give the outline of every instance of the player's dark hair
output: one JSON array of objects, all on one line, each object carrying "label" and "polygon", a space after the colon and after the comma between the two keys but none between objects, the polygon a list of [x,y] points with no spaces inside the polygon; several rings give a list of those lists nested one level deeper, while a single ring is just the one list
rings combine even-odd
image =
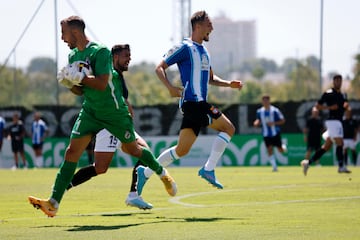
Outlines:
[{"label": "player's dark hair", "polygon": [[333,76],[333,80],[338,80],[336,79],[342,80],[342,76],[343,75],[337,74]]},{"label": "player's dark hair", "polygon": [[83,19],[81,17],[77,16],[71,16],[67,18],[62,20],[61,23],[62,24],[67,24],[68,26],[77,28],[83,31],[84,31],[85,27],[85,23]]},{"label": "player's dark hair", "polygon": [[191,24],[193,31],[194,29],[195,24],[197,24],[197,23],[205,21],[206,17],[208,17],[208,13],[207,15],[206,11],[202,10],[203,11],[198,11],[193,14],[191,18]]},{"label": "player's dark hair", "polygon": [[116,44],[118,45],[114,45],[111,50],[111,54],[113,55],[118,54],[124,50],[129,50],[130,52],[130,45],[128,44]]}]

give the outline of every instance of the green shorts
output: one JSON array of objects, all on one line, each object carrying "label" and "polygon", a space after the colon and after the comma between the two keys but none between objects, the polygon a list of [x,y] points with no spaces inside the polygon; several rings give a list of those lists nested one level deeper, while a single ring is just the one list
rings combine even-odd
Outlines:
[{"label": "green shorts", "polygon": [[114,110],[108,111],[104,110],[100,111],[95,111],[88,109],[82,108],[74,125],[71,134],[70,138],[80,138],[87,135],[95,135],[101,130],[105,128],[106,129],[123,143],[129,143],[135,141],[135,132],[133,124],[133,119],[128,111],[118,110]]}]

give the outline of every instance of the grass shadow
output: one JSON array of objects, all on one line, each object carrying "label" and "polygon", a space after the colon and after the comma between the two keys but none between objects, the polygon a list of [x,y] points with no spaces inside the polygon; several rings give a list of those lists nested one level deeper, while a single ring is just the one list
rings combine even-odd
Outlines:
[{"label": "grass shadow", "polygon": [[[157,217],[158,221],[147,222],[130,224],[118,225],[106,226],[100,225],[96,225],[72,226],[74,227],[65,231],[69,231],[71,232],[82,231],[93,231],[102,230],[100,231],[109,230],[115,230],[127,228],[131,227],[135,227],[143,225],[152,224],[167,223],[171,223],[178,222],[176,223],[185,222],[183,223],[192,222],[209,222],[226,221],[239,220],[239,218],[217,218],[219,217],[211,218],[195,218],[197,217],[189,218],[165,218]],[[122,216],[122,214],[118,214],[118,216]],[[113,216],[115,215],[110,215]],[[245,219],[240,219],[243,220]]]},{"label": "grass shadow", "polygon": [[154,221],[156,222],[137,223],[132,224],[114,225],[110,226],[98,225],[94,225],[74,226],[66,231],[72,232],[85,231],[100,231],[113,230],[117,230],[126,228],[139,226],[149,224],[160,223],[167,222],[169,221]]}]

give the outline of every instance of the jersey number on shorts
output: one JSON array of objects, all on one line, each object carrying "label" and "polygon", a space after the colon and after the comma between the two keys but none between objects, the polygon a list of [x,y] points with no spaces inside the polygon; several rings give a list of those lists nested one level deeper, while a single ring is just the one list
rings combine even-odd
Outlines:
[{"label": "jersey number on shorts", "polygon": [[118,147],[117,146],[118,141],[119,141],[115,136],[111,135],[109,137],[109,147],[114,148]]}]

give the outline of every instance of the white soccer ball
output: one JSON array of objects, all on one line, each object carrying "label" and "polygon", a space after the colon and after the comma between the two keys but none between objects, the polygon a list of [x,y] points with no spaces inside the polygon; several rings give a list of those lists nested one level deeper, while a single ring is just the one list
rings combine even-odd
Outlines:
[{"label": "white soccer ball", "polygon": [[93,73],[92,69],[91,68],[90,64],[84,61],[76,61],[69,65],[70,68],[76,69],[77,72],[81,72],[85,74],[87,76],[92,75]]},{"label": "white soccer ball", "polygon": [[76,61],[72,63],[67,65],[62,71],[63,78],[64,78],[70,81],[73,85],[82,86],[82,81],[85,76],[88,76],[93,74],[90,64],[84,61]]}]

